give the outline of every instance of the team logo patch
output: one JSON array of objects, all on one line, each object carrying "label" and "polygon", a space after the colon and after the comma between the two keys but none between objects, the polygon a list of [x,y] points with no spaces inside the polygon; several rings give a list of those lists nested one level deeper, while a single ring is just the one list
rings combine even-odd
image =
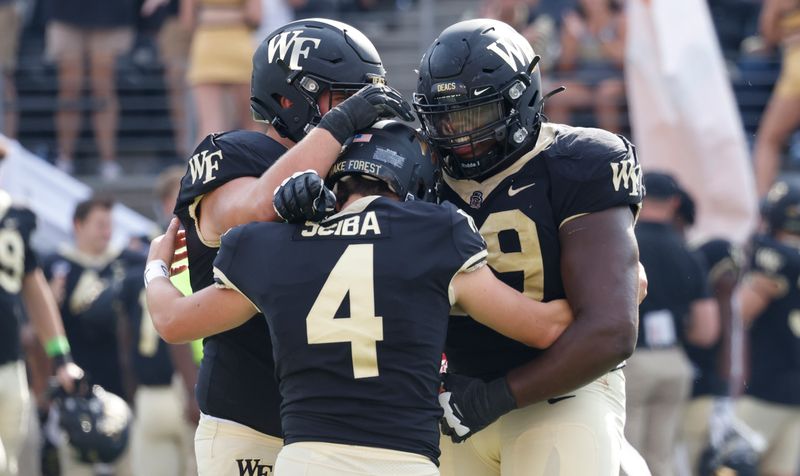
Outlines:
[{"label": "team logo patch", "polygon": [[470,197],[469,202],[470,207],[477,209],[481,207],[483,200],[483,193],[480,191],[474,191]]},{"label": "team logo patch", "polygon": [[621,187],[628,191],[630,196],[638,196],[642,187],[642,180],[641,167],[637,162],[633,156],[618,163],[614,162],[610,163],[612,170],[612,183],[615,191],[619,191]]},{"label": "team logo patch", "polygon": [[269,464],[262,464],[260,459],[236,459],[240,476],[269,476],[273,475],[273,465]]},{"label": "team logo patch", "polygon": [[292,70],[300,70],[304,69],[299,65],[300,58],[308,58],[311,48],[317,49],[321,43],[321,39],[300,36],[305,32],[302,30],[294,30],[281,33],[272,38],[268,45],[268,61],[272,63],[279,59],[286,61],[288,55],[289,61],[289,68]]},{"label": "team logo patch", "polygon": [[202,178],[204,184],[216,179],[215,172],[219,170],[219,163],[223,158],[222,150],[217,150],[213,152],[209,150],[205,150],[189,158],[189,165],[192,185]]}]

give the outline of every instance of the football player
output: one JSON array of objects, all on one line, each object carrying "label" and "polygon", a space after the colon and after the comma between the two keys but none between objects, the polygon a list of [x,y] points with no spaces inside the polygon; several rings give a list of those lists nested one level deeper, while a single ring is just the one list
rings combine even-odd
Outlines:
[{"label": "football player", "polygon": [[0,189],[0,383],[0,475],[18,475],[18,456],[27,433],[29,412],[31,408],[25,365],[20,354],[20,324],[23,320],[23,306],[46,352],[50,356],[59,383],[68,393],[74,389],[74,380],[82,378],[82,370],[72,362],[71,351],[57,307],[29,241],[36,225],[35,215],[29,210],[13,204],[10,195]]},{"label": "football player", "polygon": [[[529,346],[548,347],[572,319],[564,300],[546,304],[529,299],[496,279],[485,265],[487,250],[470,217],[450,204],[435,205],[436,158],[415,130],[398,122],[383,122],[355,137],[332,168],[328,179],[337,192],[339,213],[318,224],[310,222],[294,225],[257,223],[236,227],[224,235],[214,264],[217,287],[210,287],[184,298],[166,277],[175,247],[177,224],[173,222],[162,241],[153,240],[146,276],[148,305],[156,328],[169,341],[185,341],[241,325],[257,311],[266,315],[283,403],[280,409],[285,441],[276,464],[275,475],[437,475],[440,409],[437,403],[440,362],[451,304],[458,303],[484,324]],[[283,209],[280,191],[276,196],[276,208]],[[269,373],[251,377],[268,378]]]},{"label": "football player", "polygon": [[474,320],[460,317],[470,313],[458,309],[450,320],[446,353],[451,373],[444,383],[451,395],[444,412],[453,412],[444,428],[455,443],[472,436],[468,444],[456,445],[443,441],[443,472],[460,475],[619,475],[625,416],[623,362],[634,350],[637,332],[637,247],[632,229],[642,198],[641,171],[633,146],[624,138],[602,130],[548,123],[541,111],[547,96],[542,94],[538,60],[528,42],[510,26],[496,20],[478,19],[457,23],[444,30],[422,57],[414,105],[431,142],[443,157],[444,180],[441,195],[471,215],[488,245],[488,264],[504,282],[534,299],[545,301],[567,297],[575,315],[575,322],[553,346],[542,352],[508,339]]},{"label": "football player", "polygon": [[[117,288],[113,285],[123,277],[127,263],[141,261],[141,257],[127,250],[120,251],[111,245],[113,200],[101,197],[94,197],[77,204],[73,216],[74,246],[66,246],[44,259],[42,267],[62,315],[66,334],[72,346],[72,350],[76,363],[85,370],[91,383],[99,385],[109,392],[127,399],[131,397],[132,374],[126,359],[121,359],[120,344],[126,340],[121,332],[124,328],[118,319],[118,311],[114,304]],[[59,445],[59,457],[62,473],[68,476],[91,474],[97,469],[93,463],[80,459],[64,445]],[[130,452],[125,452],[123,456],[114,462],[114,469],[120,475],[130,474]]]},{"label": "football player", "polygon": [[[278,218],[272,206],[274,189],[294,172],[310,169],[327,171],[341,150],[341,145],[357,130],[371,126],[380,116],[398,115],[407,120],[413,120],[410,107],[397,92],[384,86],[385,72],[376,49],[363,34],[351,26],[331,20],[309,19],[289,23],[267,37],[254,54],[251,104],[255,119],[272,124],[266,134],[238,131],[209,135],[196,149],[183,179],[175,211],[187,233],[188,266],[194,292],[213,284],[212,264],[220,244],[220,236],[231,227],[253,221],[270,221]],[[273,363],[264,318],[258,317],[240,327],[205,339],[196,392],[202,414],[195,438],[195,448],[199,474],[216,476],[265,473],[271,469],[280,446],[279,395],[276,382],[271,378]]]},{"label": "football player", "polygon": [[[148,242],[138,241],[134,242],[143,246],[141,260],[128,266],[116,297],[118,309],[125,318],[130,339],[126,346],[137,385],[135,396],[136,420],[131,437],[131,451],[133,470],[135,475],[169,476],[182,476],[196,473],[193,445],[193,435],[199,419],[199,412],[193,394],[197,376],[197,366],[193,360],[191,347],[187,344],[169,345],[159,337],[150,319],[145,305],[144,284],[141,278],[144,270]],[[183,167],[175,166],[167,169],[159,175],[154,191],[158,200],[157,216],[166,218],[165,229],[173,210],[184,171]]]},{"label": "football player", "polygon": [[745,395],[736,403],[736,415],[767,439],[767,448],[760,463],[759,474],[770,476],[789,476],[797,474],[800,464],[800,342],[800,201],[800,185],[786,180],[778,180],[768,192],[765,214],[768,233],[754,237],[752,245],[751,269],[747,271],[739,288],[738,299],[743,320],[749,327],[749,363],[750,375]]}]

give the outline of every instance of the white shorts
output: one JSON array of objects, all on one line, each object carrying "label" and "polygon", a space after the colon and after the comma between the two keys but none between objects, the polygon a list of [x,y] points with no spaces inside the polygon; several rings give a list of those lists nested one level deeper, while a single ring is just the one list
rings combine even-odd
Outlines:
[{"label": "white shorts", "polygon": [[282,439],[267,435],[241,424],[231,421],[202,414],[195,436],[195,451],[199,476],[241,476],[242,474],[269,475],[273,470],[278,453],[283,445]]},{"label": "white shorts", "polygon": [[298,475],[309,476],[439,476],[439,471],[432,461],[421,455],[399,451],[361,446],[316,442],[300,442],[285,446],[280,452],[275,470],[275,476],[294,476]]},{"label": "white shorts", "polygon": [[453,444],[448,436],[441,439],[441,474],[445,476],[613,476],[619,476],[624,435],[625,413],[625,378],[621,369],[609,373],[589,384],[558,399],[553,399],[510,412],[461,444]]}]

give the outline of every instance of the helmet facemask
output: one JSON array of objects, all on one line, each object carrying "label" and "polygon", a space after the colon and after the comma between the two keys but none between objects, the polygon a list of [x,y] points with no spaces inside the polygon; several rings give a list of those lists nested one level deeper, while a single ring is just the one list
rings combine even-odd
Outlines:
[{"label": "helmet facemask", "polygon": [[[544,99],[540,95],[538,72],[535,86],[530,76],[539,60],[536,55],[525,73],[518,74],[500,89],[486,93],[494,87],[475,87],[469,90],[457,81],[434,84],[431,98],[434,103],[430,103],[427,94],[418,93],[414,95],[414,105],[429,139],[444,158],[443,167],[449,176],[459,179],[482,177],[510,159],[516,157],[523,146],[538,137]],[[439,89],[453,89],[456,94],[437,94]]]}]

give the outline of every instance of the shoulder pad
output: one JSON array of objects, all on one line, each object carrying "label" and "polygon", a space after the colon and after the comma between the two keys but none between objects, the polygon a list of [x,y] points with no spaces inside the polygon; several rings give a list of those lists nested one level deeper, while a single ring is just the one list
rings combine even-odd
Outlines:
[{"label": "shoulder pad", "polygon": [[181,210],[190,206],[197,197],[207,194],[225,183],[240,177],[257,177],[264,173],[287,149],[264,134],[252,131],[230,131],[232,132],[210,134],[199,144],[188,161],[187,171],[182,180],[178,199],[175,210],[176,214]]}]

